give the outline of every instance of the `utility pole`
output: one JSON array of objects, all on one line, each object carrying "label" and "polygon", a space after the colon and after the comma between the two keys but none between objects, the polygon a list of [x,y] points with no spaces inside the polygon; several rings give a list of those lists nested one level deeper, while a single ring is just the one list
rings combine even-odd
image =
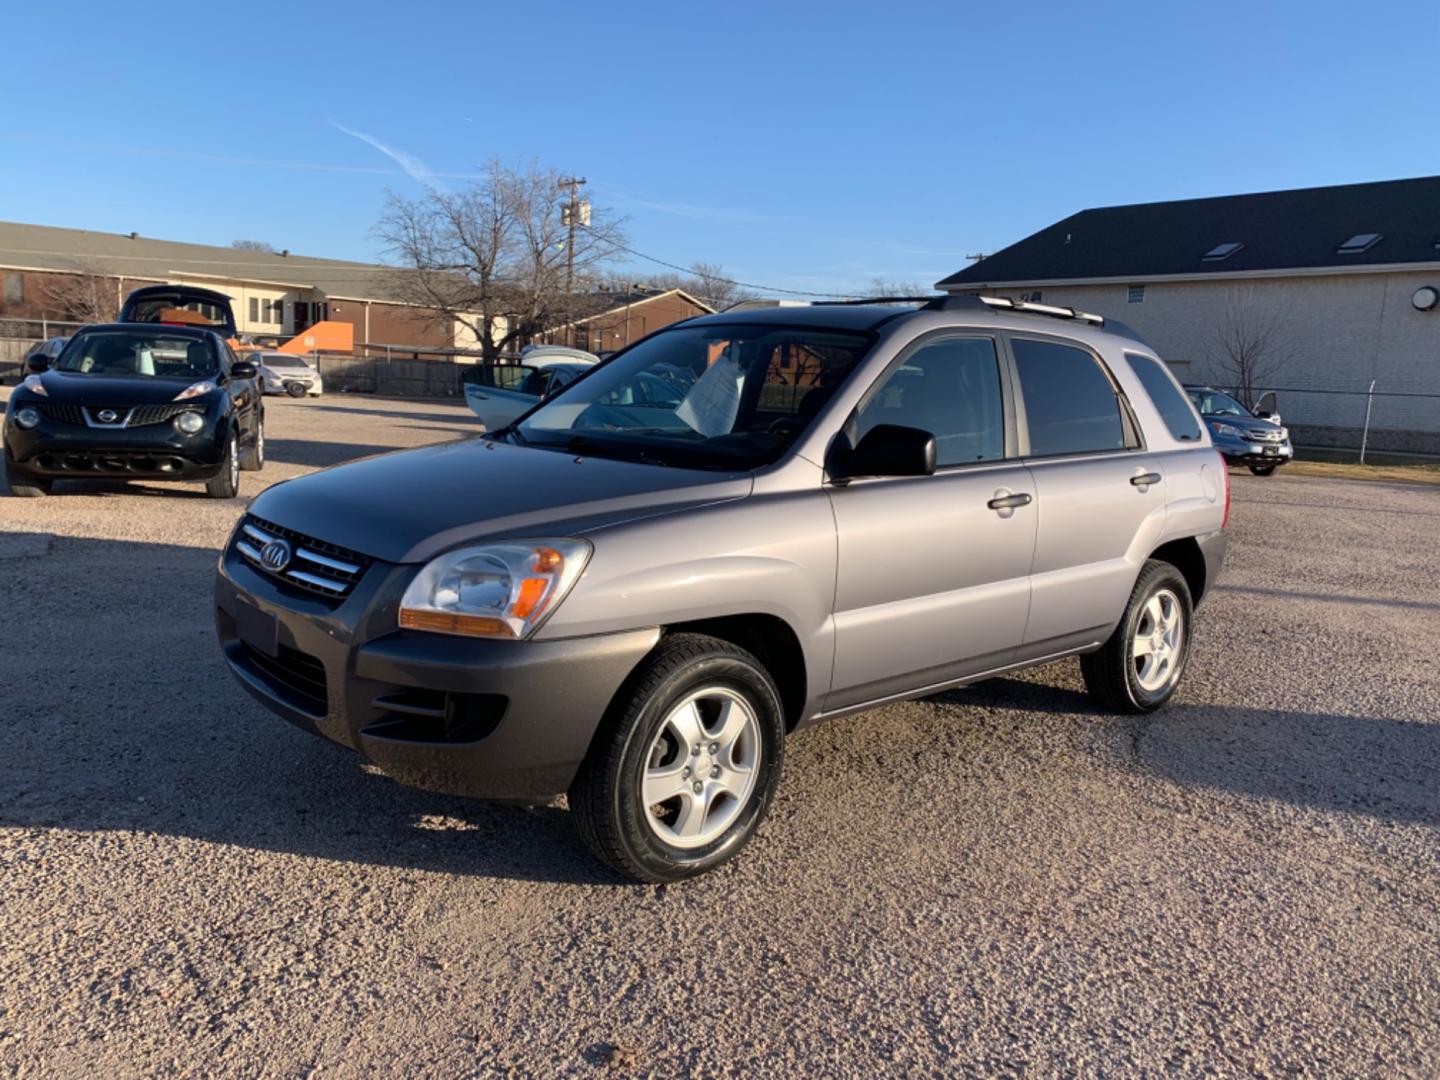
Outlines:
[{"label": "utility pole", "polygon": [[587,183],[587,179],[573,176],[560,181],[560,187],[569,189],[569,200],[562,208],[562,224],[568,225],[566,283],[566,296],[573,295],[575,235],[578,225],[589,223],[589,204],[581,204],[578,197],[579,188]]}]

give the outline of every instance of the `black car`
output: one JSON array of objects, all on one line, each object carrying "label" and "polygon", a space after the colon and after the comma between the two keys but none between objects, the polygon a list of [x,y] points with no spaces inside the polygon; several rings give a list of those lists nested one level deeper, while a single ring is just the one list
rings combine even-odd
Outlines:
[{"label": "black car", "polygon": [[4,423],[5,469],[11,493],[25,498],[48,494],[57,479],[82,478],[204,480],[210,496],[229,499],[237,494],[240,470],[259,470],[264,464],[264,414],[255,366],[239,359],[223,336],[224,323],[196,324],[174,313],[187,309],[156,307],[149,321],[88,326],[75,333],[53,364],[43,356],[26,362],[30,372],[11,396]]}]

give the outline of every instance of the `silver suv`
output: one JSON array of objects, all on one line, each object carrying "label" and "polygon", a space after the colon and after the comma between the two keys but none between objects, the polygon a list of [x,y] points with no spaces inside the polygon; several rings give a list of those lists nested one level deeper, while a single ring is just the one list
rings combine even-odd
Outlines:
[{"label": "silver suv", "polygon": [[755,832],[778,786],[786,736],[820,721],[1078,653],[1088,688],[1107,709],[1144,713],[1172,696],[1188,661],[1194,608],[1221,569],[1229,496],[1228,474],[1190,402],[1155,353],[1126,329],[1068,309],[959,296],[920,304],[791,308],[707,316],[664,329],[599,365],[507,427],[478,438],[368,459],[273,486],[254,501],[225,550],[216,585],[218,636],[231,670],[257,699],[299,726],[358,751],[403,783],[490,799],[535,803],[565,793],[584,840],[608,864],[639,879],[664,882],[700,873],[733,856]]}]

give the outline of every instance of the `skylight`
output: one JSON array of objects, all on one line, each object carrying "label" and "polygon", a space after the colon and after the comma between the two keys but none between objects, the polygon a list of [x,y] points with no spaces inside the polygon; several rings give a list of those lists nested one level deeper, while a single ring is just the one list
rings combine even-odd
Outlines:
[{"label": "skylight", "polygon": [[1226,242],[1217,245],[1202,256],[1202,261],[1221,261],[1231,256],[1243,248],[1244,244],[1240,242]]},{"label": "skylight", "polygon": [[1383,236],[1378,233],[1362,233],[1353,236],[1342,244],[1336,251],[1341,254],[1352,254],[1364,252],[1375,245]]}]

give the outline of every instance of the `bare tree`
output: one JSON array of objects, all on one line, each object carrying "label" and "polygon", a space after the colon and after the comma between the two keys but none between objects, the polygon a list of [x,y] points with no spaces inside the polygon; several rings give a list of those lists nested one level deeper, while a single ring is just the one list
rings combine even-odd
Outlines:
[{"label": "bare tree", "polygon": [[731,279],[723,268],[714,263],[696,262],[688,273],[669,271],[630,276],[614,271],[595,283],[595,287],[606,291],[623,292],[636,286],[663,291],[680,288],[718,311],[755,297],[755,293],[747,287]]},{"label": "bare tree", "polygon": [[860,294],[859,298],[914,297],[937,295],[931,287],[912,282],[890,281],[877,277],[872,279],[869,284]]},{"label": "bare tree", "polygon": [[493,361],[508,349],[587,312],[581,293],[566,291],[567,261],[572,260],[577,279],[595,278],[624,241],[620,225],[606,210],[592,207],[589,223],[574,230],[574,252],[567,251],[571,231],[562,221],[561,206],[569,200],[569,184],[562,184],[562,173],[532,163],[513,169],[493,159],[474,183],[458,193],[435,191],[414,200],[392,193],[375,231],[394,267],[389,280],[400,299],[435,312],[437,320],[449,326],[453,320],[474,333],[486,361]]},{"label": "bare tree", "polygon": [[1263,296],[1251,286],[1227,290],[1224,313],[1214,328],[1208,347],[1208,356],[1211,369],[1218,381],[1233,389],[1247,407],[1254,407],[1259,392],[1273,385],[1275,377],[1294,359],[1295,350],[1286,325],[1289,302],[1278,288],[1267,288]]},{"label": "bare tree", "polygon": [[269,242],[251,239],[238,239],[233,241],[231,245],[232,249],[247,251],[267,253],[275,253],[276,249]]},{"label": "bare tree", "polygon": [[44,287],[44,307],[54,312],[55,318],[82,323],[112,322],[118,314],[117,279],[94,265],[76,264],[63,274],[47,275]]}]

